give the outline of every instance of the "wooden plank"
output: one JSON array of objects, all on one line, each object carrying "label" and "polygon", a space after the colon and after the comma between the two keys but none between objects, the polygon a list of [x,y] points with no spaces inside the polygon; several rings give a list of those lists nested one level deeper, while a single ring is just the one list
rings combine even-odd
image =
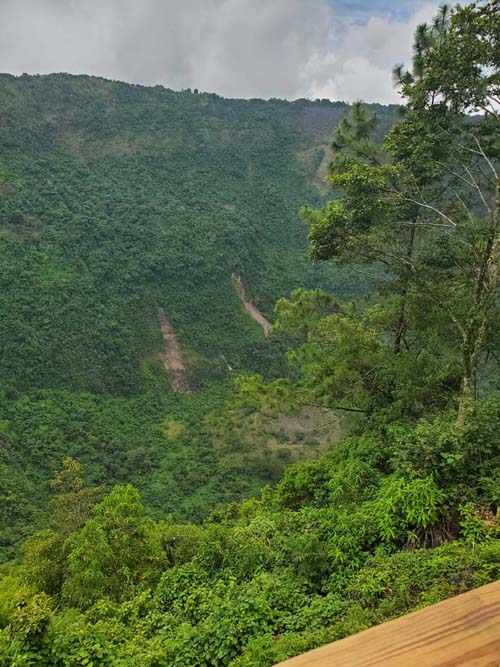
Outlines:
[{"label": "wooden plank", "polygon": [[279,667],[480,667],[500,667],[500,581],[498,581],[367,630],[281,663]]}]

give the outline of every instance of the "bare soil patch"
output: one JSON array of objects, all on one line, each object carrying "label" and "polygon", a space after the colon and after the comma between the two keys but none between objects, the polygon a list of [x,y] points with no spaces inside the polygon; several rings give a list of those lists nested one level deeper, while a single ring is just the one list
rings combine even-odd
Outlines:
[{"label": "bare soil patch", "polygon": [[191,393],[191,389],[186,381],[185,370],[181,348],[174,330],[171,326],[164,308],[158,307],[158,316],[160,323],[162,336],[164,341],[164,346],[163,361],[165,369],[170,379],[173,391],[180,393]]},{"label": "bare soil patch", "polygon": [[237,289],[241,301],[247,311],[250,315],[262,328],[266,337],[269,336],[271,329],[271,324],[260,311],[251,300],[247,298],[244,286],[241,277],[236,274],[232,274],[231,278]]}]

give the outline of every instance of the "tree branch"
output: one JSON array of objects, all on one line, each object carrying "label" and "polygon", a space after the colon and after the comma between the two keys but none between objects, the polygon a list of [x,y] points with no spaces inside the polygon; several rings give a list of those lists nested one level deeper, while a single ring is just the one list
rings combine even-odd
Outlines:
[{"label": "tree branch", "polygon": [[416,205],[432,211],[445,220],[450,224],[445,226],[451,225],[454,229],[458,225],[450,218],[440,210],[433,206],[424,202],[419,201],[409,197],[404,197],[399,195],[402,200],[412,203]]}]

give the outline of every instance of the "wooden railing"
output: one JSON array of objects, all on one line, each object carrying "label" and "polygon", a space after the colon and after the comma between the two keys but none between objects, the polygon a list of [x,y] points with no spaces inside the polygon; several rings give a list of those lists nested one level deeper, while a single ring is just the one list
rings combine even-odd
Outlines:
[{"label": "wooden railing", "polygon": [[500,581],[498,581],[367,630],[281,663],[279,667],[500,667]]}]

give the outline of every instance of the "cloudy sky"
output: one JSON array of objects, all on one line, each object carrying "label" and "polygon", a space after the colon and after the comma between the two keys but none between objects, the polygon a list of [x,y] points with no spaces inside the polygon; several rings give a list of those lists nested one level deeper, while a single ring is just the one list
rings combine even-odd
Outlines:
[{"label": "cloudy sky", "polygon": [[143,84],[161,84],[174,89],[197,88],[230,97],[278,97],[292,99],[302,97],[397,102],[398,96],[391,86],[391,67],[398,62],[409,62],[412,36],[415,25],[432,17],[439,0],[0,0],[0,71],[16,74],[57,72],[86,73]]}]

